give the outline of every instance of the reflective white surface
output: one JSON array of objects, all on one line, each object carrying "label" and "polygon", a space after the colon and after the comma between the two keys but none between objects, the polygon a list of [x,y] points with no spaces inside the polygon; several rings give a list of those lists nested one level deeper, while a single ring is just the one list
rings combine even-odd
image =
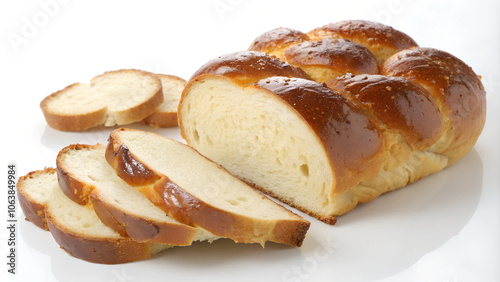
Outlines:
[{"label": "reflective white surface", "polygon": [[[11,281],[213,281],[500,281],[500,98],[500,4],[496,1],[396,1],[252,1],[235,0],[183,1],[74,1],[39,0],[0,4],[0,27],[2,34],[0,59],[3,133],[2,162],[17,164],[18,176],[48,166],[55,166],[55,157],[59,149],[73,143],[105,143],[110,129],[97,129],[83,133],[59,132],[47,126],[38,105],[44,97],[74,82],[85,81],[102,72],[122,68],[135,68],[181,76],[186,79],[206,61],[221,54],[245,49],[256,36],[272,28],[284,26],[306,31],[330,22],[346,19],[379,20],[409,34],[422,46],[434,47],[450,52],[468,63],[481,76],[488,93],[488,113],[486,126],[474,149],[454,166],[402,189],[382,196],[339,218],[335,226],[326,225],[306,216],[312,223],[302,248],[292,248],[270,243],[263,249],[258,245],[243,245],[224,240],[171,249],[149,260],[121,265],[98,265],[75,259],[61,250],[48,233],[25,221],[18,206],[17,275],[6,275],[7,266],[2,262],[1,272]],[[180,140],[178,128],[157,130],[135,123],[129,127],[155,131]],[[3,226],[0,230],[2,261],[6,261],[8,232]],[[0,205],[2,224],[6,225],[6,192],[2,191]],[[6,186],[6,167],[2,175],[3,191]]]}]

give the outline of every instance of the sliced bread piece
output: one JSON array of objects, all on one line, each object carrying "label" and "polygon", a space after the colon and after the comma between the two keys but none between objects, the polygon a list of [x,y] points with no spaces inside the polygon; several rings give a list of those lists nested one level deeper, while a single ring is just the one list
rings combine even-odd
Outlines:
[{"label": "sliced bread piece", "polygon": [[158,74],[157,75],[160,79],[162,83],[162,87],[163,91],[164,101],[157,109],[154,113],[147,117],[142,121],[145,124],[156,127],[160,127],[164,128],[177,126],[177,109],[182,91],[186,83],[184,79],[172,75]]},{"label": "sliced bread piece", "polygon": [[[106,264],[113,264],[130,262],[149,258],[161,251],[171,247],[170,245],[162,244],[140,243],[122,236],[102,223],[93,210],[86,206],[79,205],[69,199],[58,186],[56,170],[52,168],[47,168],[43,170],[31,172],[19,179],[17,186],[20,197],[21,206],[27,218],[38,226],[49,230],[58,244],[67,252],[73,256],[90,262]],[[43,227],[35,222],[47,222]]]},{"label": "sliced bread piece", "polygon": [[171,216],[181,222],[200,226],[218,236],[230,238],[237,242],[265,244],[266,240],[296,246],[300,246],[311,223],[271,200],[242,181],[236,178],[220,166],[206,158],[193,149],[181,143],[150,132],[122,128],[111,132],[106,154],[107,161],[113,166],[120,177],[132,185],[155,184],[151,195],[157,194],[152,201],[160,200],[161,207]]},{"label": "sliced bread piece", "polygon": [[200,228],[182,224],[168,216],[164,211],[157,207],[142,194],[118,177],[106,161],[105,154],[106,147],[102,145],[81,145],[77,144],[68,146],[60,151],[57,157],[57,170],[60,187],[69,198],[80,204],[91,203],[96,213],[105,224],[123,236],[127,236],[139,242],[147,242],[169,244],[179,246],[191,245],[193,241],[207,240],[212,241],[218,237]]},{"label": "sliced bread piece", "polygon": [[154,112],[163,101],[163,95],[161,81],[155,74],[135,69],[127,69],[107,72],[93,78],[89,84],[83,83],[75,83],[46,97],[40,105],[47,122],[51,127],[63,131],[80,131],[101,125],[110,126],[127,124],[140,121]]}]

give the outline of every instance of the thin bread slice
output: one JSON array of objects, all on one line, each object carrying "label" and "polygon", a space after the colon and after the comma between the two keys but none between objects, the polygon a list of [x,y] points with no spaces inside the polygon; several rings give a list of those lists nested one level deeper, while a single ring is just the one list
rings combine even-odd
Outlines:
[{"label": "thin bread slice", "polygon": [[127,236],[139,242],[145,242],[169,244],[177,246],[191,245],[193,241],[207,240],[212,241],[218,238],[203,229],[183,224],[173,219],[147,199],[145,196],[118,177],[106,161],[105,156],[106,147],[102,145],[85,145],[75,144],[62,149],[57,156],[57,170],[59,182],[62,191],[71,199],[80,204],[90,203],[103,223],[123,236]]},{"label": "thin bread slice", "polygon": [[163,101],[163,95],[161,81],[155,74],[144,71],[132,69],[126,69],[107,72],[95,77],[88,83],[75,83],[46,97],[40,105],[48,125],[62,131],[82,131],[93,127],[102,125],[107,126],[122,125],[140,121],[154,112]]},{"label": "thin bread slice", "polygon": [[93,210],[86,206],[79,205],[72,201],[59,189],[56,170],[52,168],[47,168],[43,170],[31,172],[25,176],[19,178],[17,186],[21,201],[21,206],[28,220],[34,222],[46,222],[43,228],[49,230],[57,243],[67,252],[73,256],[90,262],[106,264],[113,264],[130,262],[149,258],[161,251],[171,247],[170,245],[162,244],[141,243],[122,236],[102,223]]},{"label": "thin bread slice", "polygon": [[154,184],[153,191],[149,191],[155,201],[172,217],[183,223],[200,226],[218,236],[230,238],[237,242],[265,244],[266,240],[300,247],[310,225],[308,221],[279,205],[232,175],[220,166],[206,158],[193,149],[181,143],[154,133],[122,128],[113,131],[110,136],[106,154],[107,161],[114,167],[117,174],[132,185]]},{"label": "thin bread slice", "polygon": [[147,117],[142,121],[143,123],[151,126],[164,128],[173,127],[177,126],[177,109],[180,99],[182,91],[186,83],[184,79],[176,76],[163,74],[156,74],[160,79],[162,83],[162,89],[163,93],[164,101],[157,109],[154,113]]}]

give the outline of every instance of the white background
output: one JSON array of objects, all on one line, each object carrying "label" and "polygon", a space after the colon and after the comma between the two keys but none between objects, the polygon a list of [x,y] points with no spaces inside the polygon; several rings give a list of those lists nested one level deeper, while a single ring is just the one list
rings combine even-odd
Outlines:
[{"label": "white background", "polygon": [[[364,19],[383,22],[403,31],[413,37],[421,45],[445,50],[464,60],[481,76],[488,93],[488,113],[486,126],[474,149],[456,165],[403,189],[385,195],[339,218],[337,225],[330,226],[311,219],[312,225],[302,248],[292,248],[270,243],[263,249],[257,245],[241,245],[225,240],[169,250],[150,260],[120,265],[97,265],[73,258],[60,249],[48,233],[25,221],[18,206],[17,255],[17,275],[7,275],[10,280],[25,281],[268,281],[500,281],[500,166],[499,161],[500,125],[500,4],[496,1],[413,1],[393,0],[371,1],[253,1],[235,0],[177,1],[126,1],[29,0],[23,1],[2,1],[0,5],[0,78],[2,137],[1,155],[3,165],[1,193],[0,263],[2,274],[6,276],[7,239],[9,235],[6,229],[7,164],[15,162],[19,176],[46,166],[54,166],[58,150],[72,143],[105,143],[109,130],[99,129],[84,133],[68,133],[56,131],[46,126],[39,104],[44,97],[77,81],[85,82],[104,71],[126,68],[132,68],[177,75],[186,79],[206,61],[222,54],[246,49],[255,37],[270,29],[282,26],[307,31],[327,23],[347,19]],[[178,129],[155,130],[167,136],[179,139]],[[153,130],[136,124],[131,127]]]}]

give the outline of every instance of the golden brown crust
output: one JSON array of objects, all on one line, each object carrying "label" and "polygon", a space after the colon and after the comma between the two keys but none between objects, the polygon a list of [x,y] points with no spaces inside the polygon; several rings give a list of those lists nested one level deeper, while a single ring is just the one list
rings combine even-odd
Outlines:
[{"label": "golden brown crust", "polygon": [[427,89],[438,103],[443,117],[448,137],[438,151],[446,155],[450,158],[449,166],[454,163],[468,152],[475,143],[484,125],[486,114],[486,94],[480,80],[471,68],[458,58],[446,52],[430,48],[415,48],[399,52],[387,60],[382,67],[382,73],[391,76],[401,76],[421,85]]},{"label": "golden brown crust", "polygon": [[81,234],[76,234],[71,230],[59,225],[52,217],[50,213],[47,213],[47,223],[50,231],[56,242],[68,253],[74,257],[95,263],[108,264],[115,264],[131,262],[150,258],[151,254],[148,244],[136,242],[130,239],[118,239],[102,238],[82,237]]},{"label": "golden brown crust", "polygon": [[348,20],[328,24],[310,31],[307,35],[313,40],[319,40],[327,38],[343,38],[360,44],[368,48],[375,56],[380,64],[381,64],[391,55],[401,50],[418,46],[414,40],[406,34],[391,27],[383,24],[369,21],[359,20]]},{"label": "golden brown crust", "polygon": [[193,74],[192,79],[204,74],[210,74],[224,76],[232,79],[241,85],[248,85],[257,82],[258,80],[272,76],[298,77],[307,79],[309,78],[305,72],[299,68],[295,67],[272,56],[262,52],[250,51],[243,51],[224,55],[212,60],[205,64]]},{"label": "golden brown crust", "polygon": [[288,28],[280,27],[266,32],[255,39],[251,44],[248,50],[253,51],[257,51],[264,52],[268,54],[274,55],[283,60],[283,54],[286,48],[292,45],[300,43],[309,40],[309,37],[304,33],[300,31]]},{"label": "golden brown crust", "polygon": [[334,171],[336,183],[332,195],[340,195],[361,181],[371,179],[377,175],[382,166],[384,145],[379,130],[359,107],[349,101],[344,97],[323,85],[309,80],[295,78],[271,77],[257,82],[256,86],[270,91],[286,102],[299,113],[315,132],[321,141],[330,160],[330,164]]},{"label": "golden brown crust", "polygon": [[126,211],[117,208],[101,200],[97,191],[89,195],[94,209],[101,221],[121,235],[129,237],[138,242],[143,242],[169,244],[176,246],[184,246],[191,245],[195,237],[197,231],[195,228],[182,224],[161,222],[149,220],[135,216]]},{"label": "golden brown crust", "polygon": [[[318,82],[326,82],[334,78],[348,73],[357,74],[377,74],[379,71],[377,61],[371,52],[365,47],[359,44],[343,39],[325,39],[317,41],[300,43],[286,49],[285,54],[286,61],[293,65],[304,69],[309,76]],[[322,79],[318,79],[304,68],[314,66],[329,69],[334,74]]]},{"label": "golden brown crust", "polygon": [[17,184],[18,197],[20,205],[22,209],[26,219],[31,222],[38,227],[43,229],[48,230],[45,213],[45,203],[40,203],[35,200],[28,194],[24,191],[23,186],[25,180],[29,178],[36,177],[36,175],[43,173],[55,174],[57,169],[51,168],[46,168],[43,170],[33,171],[24,176],[19,178]]},{"label": "golden brown crust", "polygon": [[359,106],[367,113],[373,113],[381,123],[385,127],[395,130],[404,135],[407,141],[414,151],[424,150],[431,146],[441,137],[443,128],[442,118],[437,105],[430,93],[421,86],[406,79],[379,75],[347,75],[329,82],[327,86],[340,93]]}]

